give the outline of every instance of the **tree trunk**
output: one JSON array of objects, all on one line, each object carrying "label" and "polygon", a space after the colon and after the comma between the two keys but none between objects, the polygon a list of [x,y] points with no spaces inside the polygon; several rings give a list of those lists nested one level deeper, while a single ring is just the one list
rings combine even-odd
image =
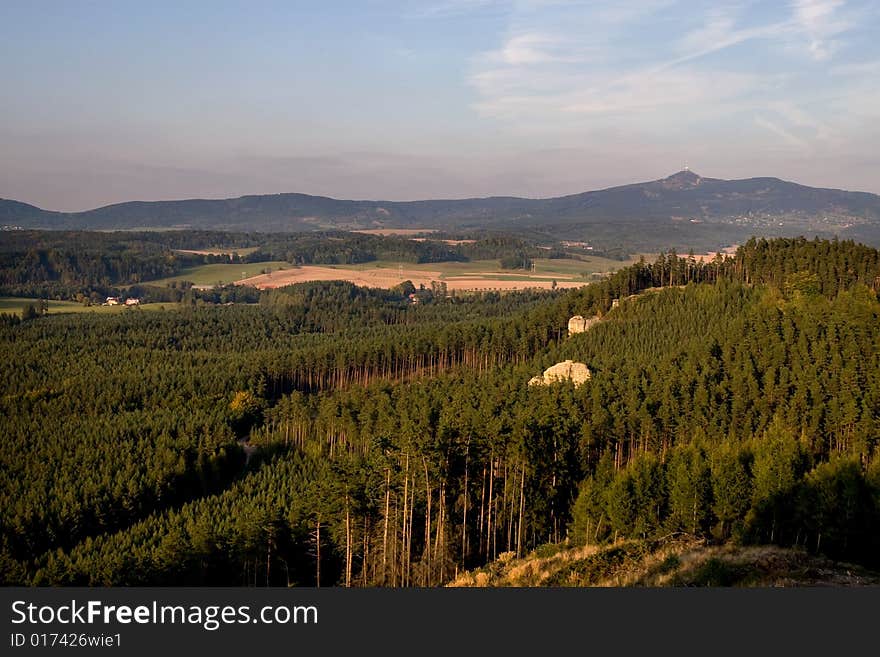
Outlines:
[{"label": "tree trunk", "polygon": [[445,489],[443,484],[441,483],[439,488],[438,515],[436,527],[436,533],[434,553],[435,562],[439,554],[440,564],[440,582],[442,583],[444,579],[445,553],[445,546],[444,542],[445,532]]},{"label": "tree trunk", "polygon": [[316,524],[316,587],[320,589],[321,581],[321,541],[320,537],[321,523],[320,518]]},{"label": "tree trunk", "polygon": [[467,516],[469,496],[468,493],[468,471],[469,449],[469,439],[466,446],[466,453],[464,479],[463,496],[463,509],[462,532],[461,563],[463,567],[467,558]]},{"label": "tree trunk", "polygon": [[389,524],[390,502],[390,467],[386,471],[386,487],[385,508],[384,521],[383,540],[382,583],[385,583],[387,575],[387,556],[388,534]]},{"label": "tree trunk", "polygon": [[522,556],[523,521],[524,517],[524,483],[525,467],[523,464],[521,472],[520,497],[519,510],[519,518],[517,534],[517,558]]},{"label": "tree trunk", "polygon": [[407,586],[411,585],[411,572],[412,550],[412,537],[414,514],[415,482],[415,472],[413,475],[413,486],[409,508],[409,518],[407,534],[406,570],[406,584]]},{"label": "tree trunk", "polygon": [[407,452],[406,456],[405,469],[404,492],[402,514],[401,564],[401,584],[406,587],[406,574],[408,570],[407,531],[407,515],[408,493],[408,484],[409,480],[408,473],[409,456]]},{"label": "tree trunk", "polygon": [[489,486],[487,514],[487,531],[486,560],[492,559],[494,541],[493,538],[494,536],[492,523],[493,517],[494,465],[494,456],[490,460]]},{"label": "tree trunk", "polygon": [[362,584],[365,588],[368,583],[368,566],[369,546],[368,542],[369,530],[369,516],[365,513],[364,518],[363,554],[362,563]]},{"label": "tree trunk", "polygon": [[346,495],[345,505],[346,504],[345,526],[346,536],[346,556],[345,579],[345,587],[351,587],[352,563],[352,552],[351,537],[350,514],[349,499]]},{"label": "tree trunk", "polygon": [[431,510],[432,492],[430,486],[428,469],[426,460],[423,456],[423,464],[425,476],[426,498],[425,545],[426,571],[426,577],[428,585],[431,586]]},{"label": "tree trunk", "polygon": [[486,486],[486,467],[484,466],[482,475],[481,494],[480,514],[479,523],[478,550],[478,555],[484,554],[483,545],[485,510]]}]

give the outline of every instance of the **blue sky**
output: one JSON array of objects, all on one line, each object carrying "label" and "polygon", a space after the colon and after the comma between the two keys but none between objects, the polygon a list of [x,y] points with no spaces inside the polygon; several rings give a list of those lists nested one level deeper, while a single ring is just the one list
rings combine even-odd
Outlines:
[{"label": "blue sky", "polygon": [[52,2],[0,0],[0,195],[53,209],[76,210],[124,200],[213,197],[294,191],[346,198],[402,199],[493,195],[550,196],[665,176],[686,164],[703,175],[730,178],[773,175],[813,185],[880,191],[880,3],[856,0],[798,0],[773,2],[478,0],[275,2]]}]

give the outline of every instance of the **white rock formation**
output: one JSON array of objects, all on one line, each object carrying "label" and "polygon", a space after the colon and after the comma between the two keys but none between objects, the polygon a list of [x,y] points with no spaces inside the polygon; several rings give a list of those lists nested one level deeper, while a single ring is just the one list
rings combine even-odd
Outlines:
[{"label": "white rock formation", "polygon": [[568,322],[568,333],[569,337],[575,334],[587,331],[590,327],[599,322],[601,318],[597,316],[589,318],[585,318],[579,314],[570,318]]},{"label": "white rock formation", "polygon": [[583,363],[566,360],[550,367],[544,371],[543,375],[534,377],[529,380],[529,385],[549,385],[556,382],[568,381],[572,381],[576,387],[581,385],[590,379],[591,373],[587,366]]}]

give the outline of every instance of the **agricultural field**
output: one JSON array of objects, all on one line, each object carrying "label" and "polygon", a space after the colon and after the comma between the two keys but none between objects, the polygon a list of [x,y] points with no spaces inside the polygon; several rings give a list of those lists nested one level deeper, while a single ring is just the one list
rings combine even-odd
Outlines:
[{"label": "agricultural field", "polygon": [[[638,257],[622,261],[602,257],[585,255],[575,259],[534,259],[536,275],[568,275],[580,276],[584,274],[589,275],[596,273],[610,273],[629,266],[638,261]],[[653,260],[653,256],[645,259]]]},{"label": "agricultural field", "polygon": [[[158,310],[165,306],[173,305],[160,303],[144,304],[134,307],[130,307],[122,305],[109,306],[95,305],[87,306],[75,301],[66,301],[50,300],[46,302],[48,314],[59,314],[93,312],[102,313],[113,313],[136,310]],[[32,305],[39,310],[41,300],[36,298],[6,297],[0,297],[0,314],[7,313],[20,315],[28,305]]]},{"label": "agricultural field", "polygon": [[257,251],[259,247],[252,247],[233,248],[221,249],[175,249],[176,252],[181,253],[185,253],[199,255],[232,255],[245,256]]},{"label": "agricultural field", "polygon": [[383,261],[346,265],[305,266],[253,276],[236,282],[262,288],[274,288],[297,283],[320,280],[345,280],[361,286],[389,288],[409,279],[416,285],[429,285],[433,282],[444,282],[449,290],[508,290],[532,288],[552,288],[555,280],[557,288],[575,288],[590,282],[593,274],[608,273],[632,264],[632,260],[620,261],[596,257],[585,257],[581,260],[567,259],[535,259],[533,271],[501,269],[497,260],[415,264]]},{"label": "agricultural field", "polygon": [[263,274],[265,270],[274,271],[294,267],[290,263],[282,261],[270,261],[266,262],[227,264],[209,264],[183,269],[177,275],[161,279],[144,282],[158,286],[167,285],[173,282],[187,281],[199,286],[207,286],[228,284]]},{"label": "agricultural field", "polygon": [[377,229],[364,229],[352,230],[351,232],[370,235],[387,236],[401,236],[405,237],[439,232],[437,229],[422,228],[416,229],[392,228],[379,228]]}]

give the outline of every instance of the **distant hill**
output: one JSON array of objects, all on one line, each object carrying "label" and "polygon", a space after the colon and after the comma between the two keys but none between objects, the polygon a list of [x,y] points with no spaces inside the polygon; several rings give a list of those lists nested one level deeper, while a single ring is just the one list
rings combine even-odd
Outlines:
[{"label": "distant hill", "polygon": [[0,225],[9,226],[49,228],[61,227],[65,214],[51,211],[47,211],[32,205],[13,200],[0,199]]},{"label": "distant hill", "polygon": [[875,243],[880,242],[880,196],[868,193],[808,187],[774,178],[731,180],[704,178],[686,169],[663,179],[548,199],[497,197],[452,200],[396,201],[344,200],[294,193],[240,197],[234,199],[127,202],[76,213],[51,212],[17,201],[0,199],[0,224],[25,228],[110,230],[144,228],[194,228],[259,231],[304,231],[321,229],[426,228],[452,230],[501,229],[568,239],[590,239],[605,247],[626,244],[637,247],[686,245],[708,248],[756,234],[768,236],[798,234],[837,235]]}]

